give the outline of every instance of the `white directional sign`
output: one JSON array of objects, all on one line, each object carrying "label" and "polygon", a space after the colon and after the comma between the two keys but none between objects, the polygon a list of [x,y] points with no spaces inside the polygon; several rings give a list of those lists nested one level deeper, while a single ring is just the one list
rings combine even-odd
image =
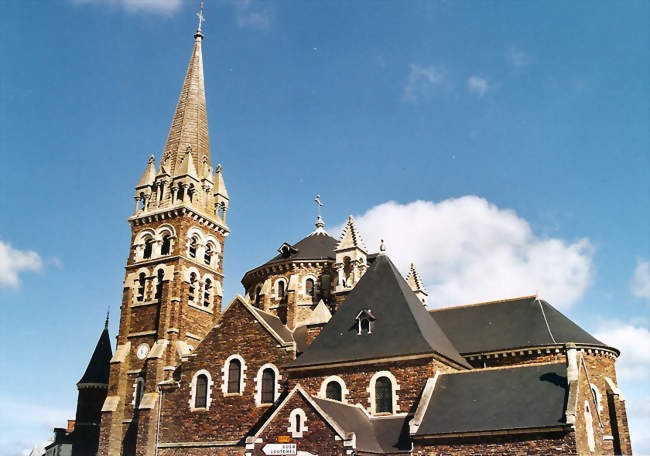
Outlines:
[{"label": "white directional sign", "polygon": [[278,444],[266,444],[262,449],[265,455],[278,455],[282,456],[287,455],[296,455],[297,451],[296,444],[284,443],[280,443]]}]

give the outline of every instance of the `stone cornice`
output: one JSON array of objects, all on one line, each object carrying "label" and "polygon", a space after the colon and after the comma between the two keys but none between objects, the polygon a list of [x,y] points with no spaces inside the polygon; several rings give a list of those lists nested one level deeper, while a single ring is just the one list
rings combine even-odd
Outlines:
[{"label": "stone cornice", "polygon": [[294,260],[288,259],[284,261],[275,263],[268,263],[248,271],[244,275],[241,280],[242,284],[251,278],[266,276],[285,271],[293,271],[304,267],[317,266],[315,267],[321,266],[334,265],[336,260],[328,259],[306,259]]},{"label": "stone cornice", "polygon": [[226,236],[229,234],[230,230],[225,224],[206,215],[201,213],[191,206],[183,205],[178,206],[162,208],[152,211],[143,212],[128,218],[129,223],[133,226],[136,226],[156,221],[160,221],[184,215],[188,215],[201,224],[209,227]]},{"label": "stone cornice", "polygon": [[[491,359],[512,357],[516,356],[531,355],[556,354],[565,353],[565,344],[551,344],[539,346],[522,347],[491,351],[481,352],[461,353],[462,356],[469,360]],[[612,358],[616,358],[621,354],[618,350],[612,347],[601,346],[585,344],[575,344],[579,351],[589,354],[601,354]]]}]

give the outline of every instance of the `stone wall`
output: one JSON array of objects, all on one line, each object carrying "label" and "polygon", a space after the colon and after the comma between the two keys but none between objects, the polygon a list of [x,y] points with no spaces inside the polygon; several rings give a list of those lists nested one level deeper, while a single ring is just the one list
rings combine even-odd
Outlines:
[{"label": "stone wall", "polygon": [[[257,405],[255,400],[256,386],[256,377],[260,368],[267,363],[273,363],[278,368],[294,358],[294,352],[282,347],[238,300],[234,300],[216,326],[197,347],[188,360],[183,362],[176,375],[180,374],[180,387],[174,391],[165,393],[163,399],[163,408],[161,416],[159,441],[163,443],[207,441],[240,441],[245,435],[270,409],[270,405]],[[240,395],[225,392],[223,387],[225,362],[232,355],[240,355],[244,361],[244,387]],[[199,370],[206,370],[211,378],[210,396],[211,402],[207,409],[192,410],[190,404],[192,379]],[[280,391],[284,390],[286,381],[285,375],[281,372]]]},{"label": "stone wall", "polygon": [[442,439],[415,439],[413,447],[412,456],[450,455],[459,456],[498,455],[546,455],[552,454],[563,455],[576,455],[576,446],[573,432],[549,432],[545,433],[501,435],[494,435],[475,437],[462,437]]}]

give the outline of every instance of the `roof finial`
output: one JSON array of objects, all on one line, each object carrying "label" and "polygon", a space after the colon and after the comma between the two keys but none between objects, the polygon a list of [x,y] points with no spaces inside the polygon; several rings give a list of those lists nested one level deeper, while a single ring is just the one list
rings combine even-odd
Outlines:
[{"label": "roof finial", "polygon": [[107,310],[106,318],[105,323],[105,328],[103,329],[108,329],[109,320],[110,312],[110,306]]},{"label": "roof finial", "polygon": [[199,12],[195,14],[199,18],[197,31],[194,35],[195,39],[203,38],[202,29],[202,23],[205,22],[205,18],[203,15],[203,2],[200,2],[199,8]]},{"label": "roof finial", "polygon": [[381,239],[380,246],[380,254],[384,255],[386,250],[385,246],[384,241],[385,240]]},{"label": "roof finial", "polygon": [[314,201],[317,205],[318,214],[317,217],[317,221],[314,225],[318,228],[317,229],[314,233],[324,233],[323,229],[325,225],[325,223],[322,218],[321,215],[321,208],[323,204],[320,199],[320,195],[318,194],[317,194]]}]

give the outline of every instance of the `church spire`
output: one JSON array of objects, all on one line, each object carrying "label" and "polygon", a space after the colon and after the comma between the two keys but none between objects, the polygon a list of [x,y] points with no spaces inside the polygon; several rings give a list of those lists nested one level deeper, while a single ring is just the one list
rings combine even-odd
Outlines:
[{"label": "church spire", "polygon": [[[178,101],[164,150],[162,162],[172,178],[177,176],[187,148],[190,147],[194,164],[204,164],[202,157],[206,157],[207,164],[210,165],[210,150],[205,95],[203,62],[201,45],[203,37],[201,24],[204,20],[201,9],[199,14],[199,27],[194,35],[195,43]],[[200,174],[204,174],[203,170],[198,170]]]}]

